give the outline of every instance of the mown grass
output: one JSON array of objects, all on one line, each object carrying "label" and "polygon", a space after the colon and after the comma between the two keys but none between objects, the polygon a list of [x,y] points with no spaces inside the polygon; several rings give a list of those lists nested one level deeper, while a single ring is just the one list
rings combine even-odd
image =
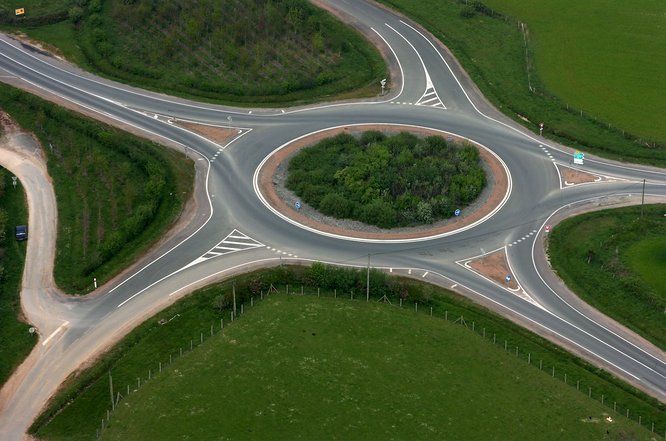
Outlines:
[{"label": "mown grass", "polygon": [[50,26],[46,33],[36,26],[19,28],[35,39],[41,39],[58,48],[63,55],[98,74],[137,86],[201,100],[241,105],[292,105],[320,100],[375,96],[379,91],[379,80],[387,76],[387,68],[379,52],[355,30],[342,24],[326,12],[303,0],[252,1],[232,0],[215,1],[173,0],[159,2],[108,0],[103,2],[90,1],[68,20]]},{"label": "mown grass", "polygon": [[[386,430],[377,422],[386,421],[387,428],[400,422],[400,430],[429,434],[425,426],[418,425],[439,412],[432,408],[420,414],[417,395],[431,404],[438,390],[437,407],[444,406],[449,415],[442,417],[444,424],[459,424],[452,421],[461,418],[460,430],[469,429],[469,438],[477,433],[468,428],[476,422],[486,440],[492,434],[483,430],[507,430],[509,419],[519,430],[532,430],[524,421],[535,421],[526,415],[522,422],[513,417],[528,408],[538,414],[539,410],[559,406],[548,415],[556,426],[569,403],[575,411],[575,421],[567,421],[563,430],[596,430],[579,421],[591,416],[598,419],[604,411],[616,420],[628,409],[635,422],[641,414],[643,426],[654,421],[657,434],[666,429],[664,405],[526,330],[450,292],[418,281],[390,277],[382,273],[371,272],[371,295],[374,302],[386,293],[395,307],[404,298],[404,308],[414,312],[414,301],[426,316],[432,306],[433,315],[440,318],[405,316],[397,312],[395,325],[382,317],[393,314],[391,305],[368,309],[362,319],[349,321],[357,314],[357,302],[336,303],[331,299],[325,301],[338,312],[328,310],[328,306],[313,306],[318,313],[301,314],[300,318],[275,314],[275,309],[266,306],[265,313],[280,321],[293,331],[247,317],[229,327],[232,285],[235,283],[238,307],[250,311],[251,295],[256,302],[272,283],[280,291],[279,301],[285,301],[286,282],[291,284],[290,291],[300,293],[302,283],[306,294],[317,297],[317,285],[322,287],[318,294],[349,298],[352,291],[356,300],[364,300],[365,272],[336,269],[318,264],[309,269],[292,266],[260,271],[210,286],[178,302],[142,324],[102,357],[96,364],[69,379],[30,430],[44,440],[92,440],[109,407],[109,370],[113,376],[114,391],[127,396],[127,386],[136,390],[137,377],[142,385],[162,367],[180,375],[192,367],[204,368],[198,360],[189,362],[196,355],[202,333],[204,337],[204,352],[210,335],[211,324],[218,333],[223,318],[226,332],[237,325],[271,329],[269,343],[260,352],[272,355],[267,367],[275,372],[256,371],[256,375],[248,375],[248,368],[259,369],[255,363],[216,369],[215,378],[208,376],[209,385],[222,381],[226,386],[214,389],[236,409],[215,414],[215,424],[241,436],[257,438],[256,432],[248,432],[249,418],[262,418],[256,430],[272,430],[278,422],[288,428],[288,408],[299,409],[290,415],[302,421],[309,418],[323,425],[324,417],[318,420],[305,412],[317,411],[317,407],[331,417],[328,424],[350,425],[345,435],[354,436],[351,426],[362,434],[366,423],[369,429]],[[334,340],[315,344],[336,349],[335,352],[312,356],[321,361],[325,359],[340,365],[340,369],[308,366],[312,376],[318,371],[330,373],[338,380],[346,376],[350,383],[331,383],[299,389],[298,382],[306,379],[294,376],[290,355],[272,351],[292,351],[300,356],[303,349],[314,348],[301,339],[316,340],[319,336]],[[387,397],[379,398],[377,405],[363,411],[366,400],[375,400],[371,391],[358,396],[353,389],[381,391],[391,386],[403,399],[390,405],[405,411],[397,412],[381,408],[389,402]],[[462,380],[458,368],[476,373],[499,369],[504,373],[501,386],[483,376]],[[383,358],[381,366],[350,371],[349,354],[359,357],[357,367],[368,366],[371,360],[360,360],[365,352]],[[334,404],[339,395],[333,397],[307,394],[337,386],[349,399],[346,406]],[[419,334],[428,320],[449,322],[440,325],[447,335]],[[172,388],[160,400],[177,408],[188,400]],[[256,412],[264,412],[262,417],[248,409],[257,404],[261,394],[275,400],[274,416],[268,407],[257,407]],[[284,391],[284,378],[301,380],[288,383],[295,396],[293,401],[280,392]],[[477,410],[466,416],[448,406],[455,401],[468,410],[476,406]],[[522,403],[509,397],[515,389],[531,390],[522,396]],[[159,439],[162,435],[134,429],[134,434]],[[605,410],[587,398],[589,387],[594,400],[605,399]],[[255,357],[249,353],[239,356],[240,364]],[[225,417],[238,411],[238,425]],[[249,387],[274,387],[269,394]],[[463,332],[459,334],[450,324],[455,319]],[[346,320],[336,315],[340,310],[350,312]],[[111,422],[127,429],[129,420]],[[423,362],[428,359],[434,369],[422,369]],[[406,356],[410,350],[419,350],[419,357]],[[410,397],[405,388],[420,388]],[[560,390],[553,395],[543,395],[543,390]],[[186,357],[169,365],[170,358],[175,362],[180,357],[180,347]],[[377,386],[374,381],[384,377],[386,384]],[[450,366],[450,360],[460,360],[461,366]],[[372,387],[359,372],[373,379]],[[288,341],[294,331],[300,340]],[[569,439],[595,439],[596,437],[567,437]],[[589,410],[578,413],[582,402]],[[197,427],[210,428],[210,420]],[[552,382],[552,368],[559,382]],[[488,411],[499,418],[485,418]],[[378,340],[362,340],[367,334]],[[504,402],[492,409],[491,402]],[[189,407],[203,410],[207,405]],[[441,422],[432,422],[441,431]],[[297,320],[313,320],[309,325]],[[260,334],[266,331],[240,331]],[[611,409],[617,403],[617,415]],[[463,315],[466,325],[459,325]],[[291,434],[297,436],[302,427]],[[527,363],[529,353],[532,366]]]},{"label": "mown grass", "polygon": [[35,134],[46,151],[48,171],[53,181],[58,207],[58,231],[54,276],[59,287],[71,294],[85,293],[93,289],[93,276],[102,284],[125,268],[161,237],[179,215],[192,190],[194,173],[193,163],[183,155],[152,142],[146,141],[106,125],[78,115],[10,86],[1,85],[0,98],[4,109],[26,130]]},{"label": "mown grass", "polygon": [[[663,66],[663,57],[653,50],[664,37],[660,36],[639,51],[630,47],[635,38],[644,38],[646,33],[653,34],[650,27],[632,26],[619,26],[626,38],[622,38],[620,55],[616,55],[617,46],[604,27],[585,25],[586,18],[592,22],[607,20],[612,23],[623,20],[622,16],[614,13],[627,7],[648,14],[649,10],[630,3],[621,6],[616,2],[611,10],[598,6],[604,12],[592,18],[585,11],[575,21],[568,23],[565,18],[581,10],[579,4],[563,7],[564,0],[554,2],[545,8],[559,25],[560,32],[547,37],[553,46],[542,48],[541,21],[528,28],[533,33],[536,46],[529,44],[526,57],[525,41],[517,19],[497,13],[480,2],[468,2],[453,0],[380,0],[385,4],[403,12],[425,27],[450,48],[485,96],[503,112],[537,133],[539,122],[545,122],[544,135],[571,146],[609,158],[666,167],[666,134],[660,121],[661,111],[653,112],[639,100],[632,106],[610,106],[610,102],[617,103],[617,87],[624,87],[631,91],[640,86],[642,95],[660,87],[663,69],[652,75],[653,66]],[[578,74],[578,65],[570,63],[568,51],[563,51],[580,40],[566,42],[571,31],[577,36],[583,33],[591,34],[596,42],[592,48],[600,52],[585,62],[589,64],[618,57],[627,65],[620,69],[628,74],[604,84],[618,70],[605,68],[606,75],[597,79],[599,86],[586,90],[579,89],[580,82],[573,82],[567,90],[580,97],[576,103],[586,104],[582,117],[578,108],[558,94],[563,87],[551,79],[563,70],[569,71],[565,78],[582,78],[590,73]],[[550,72],[551,65],[538,64],[539,69],[534,69],[534,54],[540,60],[549,57],[553,52],[560,55],[553,63],[561,63],[556,72]],[[616,107],[604,113],[590,115],[591,108],[604,107]],[[650,97],[649,102],[662,103],[663,90]],[[535,10],[549,2],[534,2],[525,9]],[[579,49],[571,58],[577,64],[584,56]],[[643,59],[648,59],[647,68],[636,62],[637,53]],[[614,127],[609,128],[607,121],[597,121],[607,116],[613,119]],[[641,85],[614,86],[628,82],[632,79]],[[547,81],[540,80],[545,69],[549,69]],[[516,0],[511,3],[519,6],[522,12],[524,2]],[[637,118],[653,122],[636,125]],[[592,5],[585,5],[584,11],[592,9]],[[513,0],[495,0],[504,4]],[[627,53],[627,43],[634,54]],[[651,125],[653,130],[644,130]],[[646,138],[651,141],[647,146]]]},{"label": "mown grass", "polygon": [[380,304],[284,295],[271,297],[232,326],[220,337],[211,339],[186,358],[179,360],[163,375],[132,396],[118,409],[101,439],[108,440],[179,439],[189,436],[201,439],[222,437],[237,439],[319,439],[330,436],[346,439],[430,439],[451,436],[467,439],[589,439],[623,434],[648,439],[650,434],[621,417],[611,424],[605,421],[606,408],[522,362],[497,347],[489,348],[486,341],[451,323]]},{"label": "mown grass", "polygon": [[0,386],[5,383],[15,368],[23,361],[37,341],[37,333],[31,335],[28,331],[29,325],[19,319],[21,314],[20,299],[20,292],[27,242],[17,242],[14,238],[14,229],[16,225],[27,225],[28,221],[27,206],[24,192],[21,185],[13,187],[10,173],[4,169],[0,168],[0,342]]},{"label": "mown grass", "polygon": [[650,340],[662,349],[666,347],[666,256],[666,204],[645,206],[644,217],[640,218],[640,206],[606,210],[581,215],[566,220],[554,228],[548,242],[548,252],[553,267],[570,288],[589,304]]},{"label": "mown grass", "polygon": [[665,76],[666,64],[663,49],[666,45],[666,32],[655,32],[663,23],[663,18],[666,14],[666,3],[660,0],[642,0],[629,2],[587,1],[583,3],[570,0],[484,0],[492,8],[519,18],[528,24],[532,33],[535,68],[545,87],[566,102],[618,127],[654,140],[666,141],[666,128],[663,123],[663,104],[666,100]]}]

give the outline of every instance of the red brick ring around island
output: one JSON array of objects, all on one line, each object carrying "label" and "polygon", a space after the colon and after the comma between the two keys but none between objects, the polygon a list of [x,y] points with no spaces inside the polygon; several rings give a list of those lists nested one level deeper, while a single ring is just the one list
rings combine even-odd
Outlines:
[{"label": "red brick ring around island", "polygon": [[[499,156],[486,147],[470,139],[446,131],[418,126],[393,124],[353,124],[325,129],[301,136],[277,148],[264,158],[255,171],[253,179],[253,184],[255,192],[264,205],[282,219],[301,228],[318,234],[341,239],[363,242],[390,242],[401,243],[422,241],[449,236],[474,227],[490,219],[507,202],[512,190],[512,181],[509,169]],[[346,229],[321,222],[303,214],[285,202],[275,191],[274,177],[279,165],[300,149],[311,146],[324,139],[343,133],[358,133],[371,130],[375,130],[387,133],[396,133],[405,131],[421,136],[443,136],[459,141],[467,141],[477,148],[487,171],[490,171],[488,178],[491,191],[483,202],[470,211],[465,210],[462,216],[453,218],[432,228],[417,227],[396,232],[369,232]]]}]

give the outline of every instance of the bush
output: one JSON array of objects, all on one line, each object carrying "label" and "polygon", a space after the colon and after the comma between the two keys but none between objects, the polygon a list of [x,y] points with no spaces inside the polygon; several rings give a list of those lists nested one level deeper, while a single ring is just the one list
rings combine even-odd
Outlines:
[{"label": "bush", "polygon": [[358,138],[345,133],[324,140],[312,147],[304,149],[289,162],[286,186],[309,204],[323,213],[338,218],[350,218],[384,228],[407,226],[417,223],[428,224],[440,219],[450,217],[456,208],[462,208],[476,199],[486,186],[486,178],[477,149],[469,144],[458,145],[436,136],[420,139],[412,134],[403,132],[389,137],[377,131],[363,132]]}]

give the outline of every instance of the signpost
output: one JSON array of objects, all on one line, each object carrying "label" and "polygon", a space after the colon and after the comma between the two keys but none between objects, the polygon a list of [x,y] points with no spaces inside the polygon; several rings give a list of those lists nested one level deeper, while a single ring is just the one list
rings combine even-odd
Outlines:
[{"label": "signpost", "polygon": [[506,275],[505,278],[505,282],[508,284],[511,280],[512,279],[511,275]]},{"label": "signpost", "polygon": [[584,161],[584,153],[579,151],[576,151],[574,154],[574,164],[583,165]]},{"label": "signpost", "polygon": [[15,10],[15,15],[18,16],[23,16],[25,13],[25,8],[18,8],[16,9]]},{"label": "signpost", "polygon": [[384,95],[385,91],[385,87],[387,82],[387,79],[383,79],[380,81],[381,89],[381,95]]},{"label": "signpost", "polygon": [[460,216],[461,212],[461,210],[460,209],[456,209],[454,212],[454,215],[457,216],[455,217]]},{"label": "signpost", "polygon": [[15,189],[17,185],[17,178],[18,177],[14,176],[12,178],[12,184]]},{"label": "signpost", "polygon": [[549,233],[551,231],[552,227],[551,225],[546,225],[545,228],[545,233]]},{"label": "signpost", "polygon": [[539,126],[540,132],[540,136],[542,136],[543,132],[544,124],[542,121]]},{"label": "signpost", "polygon": [[296,210],[300,210],[301,209],[301,205],[300,201],[296,201],[295,204],[295,206]]}]

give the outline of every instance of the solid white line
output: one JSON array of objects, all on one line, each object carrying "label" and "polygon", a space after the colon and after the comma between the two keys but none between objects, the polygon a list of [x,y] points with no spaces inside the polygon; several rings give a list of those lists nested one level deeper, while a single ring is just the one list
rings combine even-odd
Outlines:
[{"label": "solid white line", "polygon": [[69,325],[69,321],[65,321],[42,342],[42,346],[46,346],[50,341],[50,340],[58,334],[62,329],[68,325]]},{"label": "solid white line", "polygon": [[[214,247],[213,250],[218,249],[225,249],[227,250],[238,251],[246,248],[239,248],[227,247],[218,245]],[[207,254],[211,252],[210,250],[209,252],[205,254]]]},{"label": "solid white line", "polygon": [[[554,290],[550,286],[541,275],[538,268],[534,257],[536,240],[532,243],[532,251],[531,255],[533,266],[538,276],[544,285],[557,297],[574,311],[589,321],[617,337],[655,360],[661,364],[666,365],[664,361],[658,358],[609,329],[581,312],[563,298]],[[539,229],[540,232],[551,218],[557,213],[563,209],[568,207],[574,204],[578,204],[598,199],[598,197],[594,197],[581,200],[564,205],[553,212],[543,223]],[[619,350],[605,342],[595,337],[588,334],[595,339],[621,353],[631,359],[642,365],[642,364],[628,355],[623,353]],[[665,376],[653,370],[656,373],[665,379]],[[612,195],[615,196],[619,196],[623,194]],[[660,196],[658,195],[649,195],[652,196]],[[583,332],[587,333],[586,331],[580,330]],[[651,370],[648,366],[644,366]]]},{"label": "solid white line", "polygon": [[[545,143],[542,141],[526,133],[503,122],[493,118],[485,114],[478,109],[469,96],[438,48],[422,33],[420,31],[409,24],[401,20],[402,23],[416,32],[431,45],[444,63],[470,104],[471,104],[475,111],[485,118],[495,122],[516,132],[541,145],[545,145],[566,155],[570,155],[570,153]],[[604,165],[628,170],[666,175],[666,172],[665,172],[629,167],[592,159],[588,159],[588,161]]]},{"label": "solid white line", "polygon": [[[453,279],[435,271],[431,271],[435,274],[443,278],[454,282],[454,286],[460,285],[464,288],[526,320],[536,325],[591,354],[611,366],[642,383],[644,383],[640,378],[611,362],[598,354],[541,323],[524,315],[517,311],[473,289],[461,284]],[[190,283],[169,294],[170,297],[196,284],[204,282],[209,279],[212,279],[222,274],[250,265],[262,262],[279,261],[275,258],[268,258],[253,261],[227,268]],[[309,259],[303,259],[301,260],[312,262],[319,262],[332,265],[349,267],[364,268],[364,265],[339,264],[334,262],[320,261]],[[570,324],[562,319],[554,315],[552,316],[565,323]],[[385,269],[385,267],[378,267],[378,269]],[[660,389],[659,393],[663,393]]]},{"label": "solid white line", "polygon": [[277,216],[290,223],[300,228],[323,236],[351,241],[370,243],[407,243],[420,242],[450,236],[470,229],[475,227],[486,221],[496,214],[507,202],[512,192],[512,176],[505,162],[493,151],[487,147],[467,137],[443,130],[414,125],[386,123],[374,123],[369,125],[384,124],[399,127],[405,127],[431,130],[448,135],[452,135],[469,141],[485,149],[491,154],[500,162],[506,173],[508,181],[507,190],[502,200],[492,211],[482,218],[473,223],[455,230],[439,234],[426,237],[407,239],[370,239],[347,236],[321,231],[298,222],[285,215],[273,207],[264,197],[259,189],[258,178],[261,169],[271,156],[288,145],[292,143],[312,135],[326,131],[333,130],[345,127],[359,127],[370,124],[362,123],[356,124],[349,124],[333,127],[329,127],[306,134],[285,143],[268,154],[256,168],[253,177],[253,187],[256,195],[264,205]]}]

